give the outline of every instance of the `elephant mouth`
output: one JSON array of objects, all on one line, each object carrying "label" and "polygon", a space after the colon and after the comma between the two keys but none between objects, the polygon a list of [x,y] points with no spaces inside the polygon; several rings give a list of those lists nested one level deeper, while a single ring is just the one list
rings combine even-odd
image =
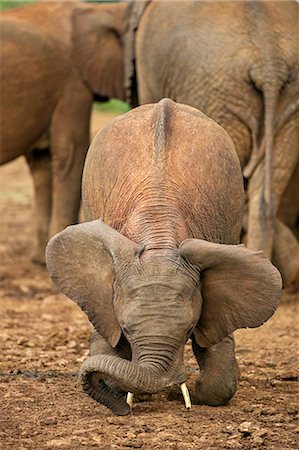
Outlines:
[{"label": "elephant mouth", "polygon": [[[182,393],[185,405],[186,410],[189,411],[191,410],[191,405],[192,407],[191,400],[188,388],[185,382],[179,385]],[[130,409],[131,412],[133,408],[134,397],[134,394],[130,392],[128,392],[126,399],[126,403],[129,405]]]},{"label": "elephant mouth", "polygon": [[132,411],[134,394],[152,394],[174,385],[180,385],[187,410],[191,410],[191,403],[189,393],[186,384],[186,379],[185,370],[175,371],[175,373],[169,373],[162,369],[159,371],[149,365],[142,365],[121,358],[117,356],[107,355],[95,355],[89,357],[82,365],[79,374],[79,378],[83,389],[89,396],[107,407],[116,415],[127,415]]}]

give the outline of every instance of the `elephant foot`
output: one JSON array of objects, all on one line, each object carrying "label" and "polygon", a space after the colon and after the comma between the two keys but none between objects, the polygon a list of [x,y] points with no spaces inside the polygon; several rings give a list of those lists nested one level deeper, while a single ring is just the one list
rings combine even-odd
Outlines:
[{"label": "elephant foot", "polygon": [[237,361],[231,361],[225,368],[222,364],[221,367],[210,367],[202,372],[196,381],[194,402],[198,404],[204,404],[212,406],[218,406],[225,405],[234,395],[237,389],[239,371]]},{"label": "elephant foot", "polygon": [[237,389],[239,374],[239,368],[234,353],[234,341],[233,336],[228,336],[219,343],[209,348],[200,348],[194,339],[193,344],[193,350],[200,367],[200,375],[196,381],[194,402],[198,404],[206,404],[212,406],[216,406],[225,405],[234,395]]}]

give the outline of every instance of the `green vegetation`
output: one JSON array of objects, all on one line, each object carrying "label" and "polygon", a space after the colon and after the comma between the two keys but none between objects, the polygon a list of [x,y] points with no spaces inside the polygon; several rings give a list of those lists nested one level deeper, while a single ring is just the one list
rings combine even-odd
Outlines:
[{"label": "green vegetation", "polygon": [[34,2],[34,0],[0,0],[0,11],[11,8],[13,8],[24,5],[25,4]]},{"label": "green vegetation", "polygon": [[[0,0],[0,11],[11,8],[13,8],[24,5],[24,4],[36,2],[38,0]],[[110,2],[117,2],[120,0],[84,0],[82,1],[95,3]]]},{"label": "green vegetation", "polygon": [[102,103],[97,103],[96,102],[95,107],[97,111],[107,112],[124,113],[129,111],[130,109],[129,105],[126,103],[116,99],[111,99],[110,101]]}]

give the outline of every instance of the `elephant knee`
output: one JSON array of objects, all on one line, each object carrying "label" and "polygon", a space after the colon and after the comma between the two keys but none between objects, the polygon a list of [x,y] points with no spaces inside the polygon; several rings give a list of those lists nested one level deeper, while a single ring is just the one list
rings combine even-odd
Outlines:
[{"label": "elephant knee", "polygon": [[205,404],[211,406],[221,406],[227,404],[234,395],[237,389],[237,378],[233,377],[229,382],[221,382],[209,385],[201,380],[196,380],[195,399],[195,403],[201,404]]},{"label": "elephant knee", "polygon": [[239,366],[234,358],[222,371],[215,371],[211,367],[210,370],[203,370],[196,381],[195,392],[195,403],[213,406],[218,406],[225,405],[234,395],[237,389],[239,374]]}]

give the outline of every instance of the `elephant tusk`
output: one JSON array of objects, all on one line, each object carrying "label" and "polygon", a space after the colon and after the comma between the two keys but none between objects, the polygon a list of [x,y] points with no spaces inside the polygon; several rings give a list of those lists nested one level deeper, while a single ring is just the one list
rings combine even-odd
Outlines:
[{"label": "elephant tusk", "polygon": [[134,394],[130,392],[128,392],[126,402],[130,407],[130,410],[132,413],[133,403]]},{"label": "elephant tusk", "polygon": [[186,383],[182,383],[180,386],[184,400],[186,409],[189,411],[191,410],[191,402],[189,392]]}]

